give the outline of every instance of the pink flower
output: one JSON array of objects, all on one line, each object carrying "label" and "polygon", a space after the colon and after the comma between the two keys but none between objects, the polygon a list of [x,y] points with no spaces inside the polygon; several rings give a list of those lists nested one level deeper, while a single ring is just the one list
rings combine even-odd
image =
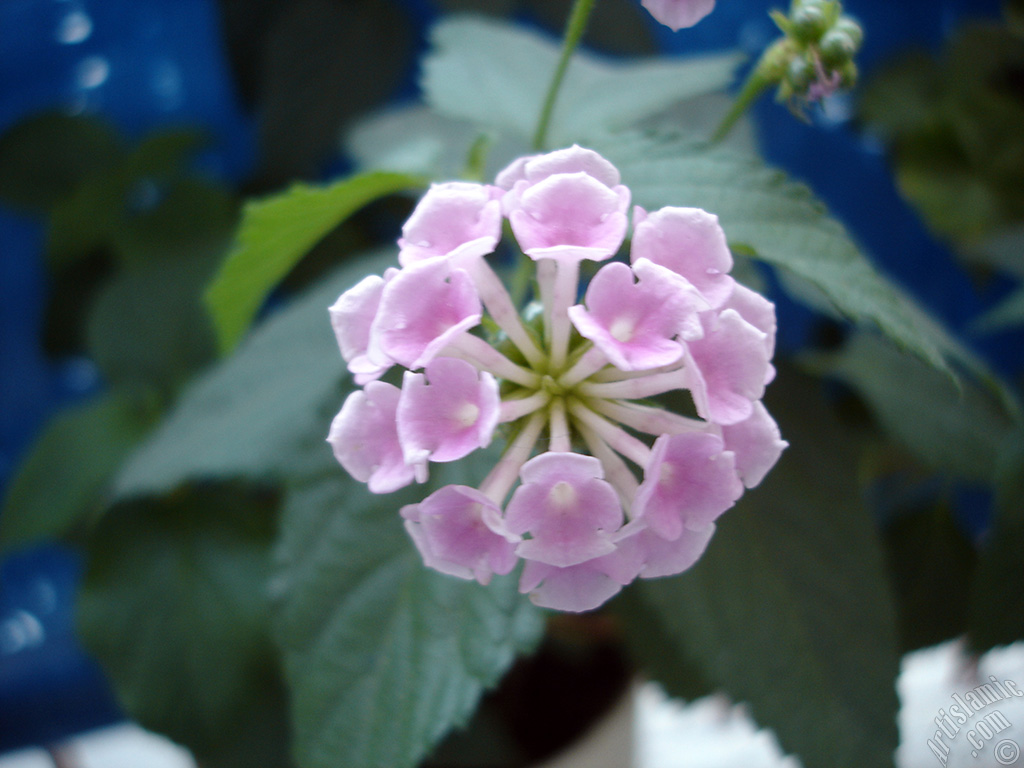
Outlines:
[{"label": "pink flower", "polygon": [[498,421],[500,400],[497,382],[491,373],[479,371],[469,363],[458,359],[439,357],[426,364],[425,375],[406,371],[396,413],[397,431],[406,463],[413,466],[425,466],[428,459],[437,462],[454,461],[488,445]]},{"label": "pink flower", "polygon": [[567,313],[581,335],[591,340],[607,357],[610,363],[621,370],[646,370],[672,364],[681,358],[683,351],[683,340],[699,338],[703,333],[697,311],[709,307],[702,295],[685,278],[642,258],[632,268],[619,262],[609,263],[600,270],[591,281],[586,294],[586,309],[581,305],[570,307]]},{"label": "pink flower", "polygon": [[633,528],[627,527],[623,529],[618,549],[627,557],[640,564],[640,569],[637,575],[641,578],[655,578],[674,575],[684,572],[697,562],[706,549],[716,529],[713,523],[697,528],[692,528],[684,526],[679,536],[673,540],[665,539],[639,522],[630,524]]},{"label": "pink flower", "polygon": [[351,393],[332,423],[328,438],[337,460],[355,479],[366,483],[373,493],[390,493],[411,483],[414,478],[414,468],[406,463],[398,437],[396,415],[400,394],[399,389],[387,383],[374,381],[367,384],[365,388]]},{"label": "pink flower", "polygon": [[332,326],[343,358],[348,364],[349,371],[354,375],[357,384],[364,384],[381,376],[390,366],[389,362],[379,364],[371,361],[367,354],[369,348],[371,327],[377,312],[385,284],[398,270],[391,269],[384,278],[374,275],[366,277],[355,286],[342,294],[329,310]]},{"label": "pink flower", "polygon": [[630,199],[629,190],[620,184],[618,170],[595,152],[576,146],[516,163],[497,177],[499,186],[512,184],[501,203],[523,252],[535,259],[550,258],[561,260],[603,260],[614,254],[623,241],[628,223],[626,215]]},{"label": "pink flower", "polygon": [[746,419],[735,424],[723,426],[721,430],[726,449],[734,453],[737,473],[744,485],[748,488],[756,487],[776,463],[788,444],[781,436],[779,429],[762,402],[754,402],[752,414]]},{"label": "pink flower", "polygon": [[728,274],[733,264],[733,259],[717,217],[700,209],[666,207],[649,214],[637,205],[634,209],[634,233],[631,254],[632,262],[644,258],[665,267],[684,277],[697,288],[712,307],[718,308],[732,294],[734,281]]},{"label": "pink flower", "polygon": [[744,490],[736,473],[734,453],[726,450],[722,439],[711,433],[691,432],[677,435],[663,435],[656,440],[650,459],[644,470],[644,480],[636,492],[633,514],[659,536],[668,540],[677,540],[685,528],[704,528],[735,503]]},{"label": "pink flower", "polygon": [[[429,463],[456,461],[490,444],[496,434],[508,434],[504,453],[478,487],[444,486],[400,512],[425,565],[453,576],[486,582],[523,562],[519,588],[539,605],[569,611],[593,610],[635,579],[674,575],[694,565],[711,541],[717,518],[763,479],[787,446],[760,399],[771,377],[776,325],[773,304],[731,278],[732,257],[717,217],[698,209],[669,207],[650,213],[636,207],[629,264],[613,260],[596,272],[579,304],[581,259],[608,260],[625,241],[630,194],[613,165],[592,150],[576,147],[520,159],[500,173],[494,186],[454,183],[433,185],[415,210],[399,239],[401,269],[365,279],[343,294],[329,312],[342,355],[363,388],[348,396],[328,437],[339,463],[373,492],[385,493],[429,477]],[[502,231],[502,216],[507,217],[518,245],[534,264],[540,316],[527,321],[487,259]],[[685,417],[659,406],[653,397],[688,390],[699,418]],[[404,368],[402,388],[374,380],[393,364]]]},{"label": "pink flower", "polygon": [[753,411],[753,403],[763,395],[765,383],[769,378],[770,365],[765,333],[744,320],[736,310],[726,309],[720,313],[705,316],[705,336],[688,344],[686,359],[686,386],[690,389],[699,415],[717,424],[733,424],[748,418]]},{"label": "pink flower", "polygon": [[570,452],[545,452],[528,461],[520,471],[522,483],[513,495],[506,510],[506,521],[510,531],[517,534],[529,533],[531,538],[518,545],[517,554],[524,558],[562,567],[571,566],[615,551],[610,535],[623,523],[622,509],[613,487],[603,480],[603,469],[600,461],[592,457]]},{"label": "pink flower", "polygon": [[642,4],[658,22],[667,26],[676,31],[693,26],[714,10],[715,0],[642,0]]},{"label": "pink flower", "polygon": [[500,507],[474,488],[452,485],[441,488],[418,504],[408,505],[400,510],[407,530],[428,566],[447,574],[488,584],[492,574],[507,574],[515,567],[517,560],[513,549],[519,538],[508,533],[502,521]]},{"label": "pink flower", "polygon": [[[774,305],[764,297],[739,283],[735,283],[731,294],[721,308],[726,309],[735,309],[742,318],[764,334],[763,342],[768,359],[774,356],[777,324]],[[765,384],[769,383],[774,378],[775,372],[774,367],[769,364],[766,374]]]},{"label": "pink flower", "polygon": [[479,297],[468,274],[462,270],[454,269],[445,257],[435,257],[406,266],[385,286],[370,331],[368,358],[376,364],[397,363],[411,369],[420,368],[463,333],[480,322],[482,309]]},{"label": "pink flower", "polygon": [[450,182],[432,185],[403,227],[403,234],[399,241],[399,262],[404,266],[435,256],[463,257],[484,255],[493,251],[501,235],[502,217],[500,197],[503,190],[465,182]]},{"label": "pink flower", "polygon": [[520,583],[520,591],[529,594],[533,602],[542,607],[573,612],[587,611],[598,607],[620,591],[636,577],[637,573],[622,552],[615,550],[609,554],[567,567],[559,567],[537,561],[527,560],[524,565]]}]

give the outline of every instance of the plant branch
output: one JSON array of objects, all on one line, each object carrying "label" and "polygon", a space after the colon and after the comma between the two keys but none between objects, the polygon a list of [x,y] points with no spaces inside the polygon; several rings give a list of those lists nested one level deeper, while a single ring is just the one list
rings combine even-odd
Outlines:
[{"label": "plant branch", "polygon": [[585,30],[587,22],[597,0],[575,0],[566,27],[561,55],[553,77],[549,86],[533,140],[533,147],[537,150],[544,150],[549,125],[559,91],[572,55],[579,43]]}]

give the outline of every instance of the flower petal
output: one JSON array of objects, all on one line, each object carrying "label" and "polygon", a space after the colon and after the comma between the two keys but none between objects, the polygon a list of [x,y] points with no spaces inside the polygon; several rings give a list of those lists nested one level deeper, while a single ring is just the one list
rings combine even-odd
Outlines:
[{"label": "flower petal", "polygon": [[507,574],[513,569],[517,561],[514,550],[518,537],[508,533],[501,523],[500,508],[486,496],[475,489],[467,486],[449,485],[439,489],[418,504],[409,505],[401,509],[406,528],[421,554],[427,566],[444,573],[487,584],[493,574]]},{"label": "flower petal", "polygon": [[502,216],[500,198],[502,191],[496,187],[464,182],[449,182],[432,185],[420,201],[403,227],[398,244],[400,248],[399,262],[404,266],[432,257],[447,256],[451,258],[483,255],[492,252],[501,236]]},{"label": "flower petal", "polygon": [[500,415],[500,399],[497,381],[491,374],[479,371],[470,363],[454,358],[438,357],[427,363],[424,375],[406,371],[397,410],[397,427],[406,462],[414,465],[427,461],[444,462],[457,460],[489,444]]},{"label": "flower petal", "polygon": [[367,384],[365,389],[352,392],[346,399],[341,410],[331,423],[328,440],[339,463],[358,481],[367,482],[369,490],[374,493],[390,493],[411,483],[414,479],[414,469],[405,463],[397,432],[396,415],[400,392],[398,388],[387,383],[374,381]]},{"label": "flower petal", "polygon": [[615,551],[610,535],[621,526],[623,519],[621,504],[613,487],[603,479],[603,469],[600,461],[593,457],[575,453],[549,451],[533,458],[524,465],[520,473],[523,483],[514,493],[506,509],[506,523],[510,531],[517,534],[529,533],[532,537],[519,545],[516,552],[522,557],[560,567],[570,566]]},{"label": "flower petal", "polygon": [[661,436],[655,442],[649,462],[645,468],[644,479],[637,491],[633,506],[634,519],[643,521],[650,529],[663,538],[674,541],[682,534],[685,527],[702,527],[712,522],[733,504],[742,495],[743,487],[736,473],[734,455],[725,449],[723,440],[715,434],[692,432],[683,434]]},{"label": "flower petal", "polygon": [[733,267],[733,259],[717,216],[696,208],[666,207],[649,214],[639,207],[634,207],[634,232],[631,249],[631,260],[635,262],[642,258],[646,258],[683,276],[703,294],[713,308],[720,306],[732,292],[733,279],[727,274]]}]

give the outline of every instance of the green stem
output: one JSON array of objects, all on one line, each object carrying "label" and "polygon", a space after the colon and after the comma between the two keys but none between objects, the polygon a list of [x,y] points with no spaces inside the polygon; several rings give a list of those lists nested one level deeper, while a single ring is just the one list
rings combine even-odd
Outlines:
[{"label": "green stem", "polygon": [[761,73],[761,68],[757,67],[750,75],[731,107],[711,137],[711,143],[717,143],[725,138],[743,114],[772,82]]},{"label": "green stem", "polygon": [[548,90],[533,140],[533,149],[544,150],[547,132],[559,91],[572,55],[579,43],[585,30],[587,22],[597,0],[575,0],[566,27],[561,56]]}]

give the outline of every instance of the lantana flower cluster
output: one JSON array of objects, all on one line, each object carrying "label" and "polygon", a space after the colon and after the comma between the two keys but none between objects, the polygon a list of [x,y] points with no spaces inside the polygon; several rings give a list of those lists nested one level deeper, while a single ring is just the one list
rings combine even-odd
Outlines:
[{"label": "lantana flower cluster", "polygon": [[[397,267],[364,279],[342,295],[329,311],[342,354],[360,389],[349,394],[327,437],[340,464],[374,493],[385,494],[428,478],[431,463],[456,461],[501,439],[505,451],[478,487],[446,485],[399,512],[427,567],[486,584],[494,574],[507,574],[523,561],[519,589],[539,605],[569,611],[594,609],[635,579],[679,574],[699,558],[714,533],[716,519],[765,476],[786,445],[760,398],[773,375],[774,305],[730,277],[732,258],[716,216],[695,208],[630,209],[631,195],[614,165],[592,150],[576,147],[517,160],[498,175],[494,185],[454,182],[432,185],[403,227]],[[535,270],[536,299],[522,313],[488,260],[501,240],[505,221]],[[694,415],[684,416],[658,404],[658,397],[688,390]],[[603,263],[580,295],[581,264],[584,260]],[[629,261],[614,259],[633,223]],[[400,387],[380,379],[394,366],[403,368]]]}]

